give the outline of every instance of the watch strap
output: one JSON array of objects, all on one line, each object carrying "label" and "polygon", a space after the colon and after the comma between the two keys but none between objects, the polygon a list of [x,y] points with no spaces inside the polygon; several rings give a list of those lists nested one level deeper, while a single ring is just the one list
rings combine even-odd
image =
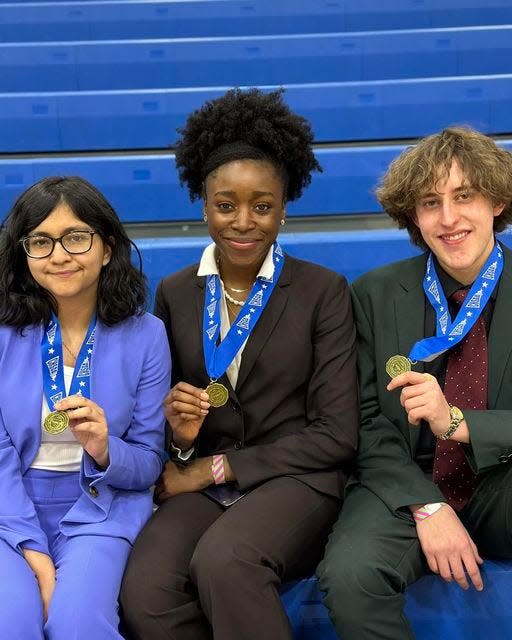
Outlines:
[{"label": "watch strap", "polygon": [[437,436],[438,440],[446,440],[450,439],[457,429],[464,418],[462,411],[457,407],[449,404],[450,408],[450,424],[446,432]]}]

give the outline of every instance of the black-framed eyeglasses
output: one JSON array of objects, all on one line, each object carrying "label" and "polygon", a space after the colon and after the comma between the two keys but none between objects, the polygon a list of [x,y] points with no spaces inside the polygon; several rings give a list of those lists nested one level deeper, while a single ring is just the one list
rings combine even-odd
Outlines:
[{"label": "black-framed eyeglasses", "polygon": [[60,243],[64,250],[70,254],[82,254],[87,252],[92,248],[93,236],[98,232],[86,230],[70,231],[57,238],[44,235],[33,234],[25,237],[20,240],[27,255],[34,259],[40,259],[48,257],[52,254],[56,243]]}]

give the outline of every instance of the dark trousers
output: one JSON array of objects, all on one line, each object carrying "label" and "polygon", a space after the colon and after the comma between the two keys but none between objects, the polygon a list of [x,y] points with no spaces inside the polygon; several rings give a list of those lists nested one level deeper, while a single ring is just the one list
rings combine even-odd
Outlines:
[{"label": "dark trousers", "polygon": [[134,640],[287,640],[291,639],[290,625],[281,604],[278,589],[281,581],[297,578],[312,572],[322,555],[327,536],[339,512],[340,501],[317,492],[296,479],[283,477],[265,483],[226,510],[201,493],[182,494],[165,502],[142,531],[131,554],[122,587],[121,604],[128,637]]},{"label": "dark trousers", "polygon": [[[429,571],[417,537],[415,525],[411,517],[396,517],[377,496],[359,484],[349,490],[341,515],[329,538],[324,559],[318,568],[319,586],[325,593],[325,601],[338,634],[345,640],[409,640],[415,638],[412,629],[404,614],[405,588]],[[487,473],[469,502],[459,515],[479,550],[480,554],[503,557],[512,557],[512,467],[508,463]]]}]

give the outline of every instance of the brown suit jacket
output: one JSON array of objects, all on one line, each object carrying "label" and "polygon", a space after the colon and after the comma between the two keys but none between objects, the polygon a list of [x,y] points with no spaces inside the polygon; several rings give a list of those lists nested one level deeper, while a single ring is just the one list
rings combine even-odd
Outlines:
[{"label": "brown suit jacket", "polygon": [[[343,277],[322,267],[287,256],[282,274],[265,309],[244,349],[236,389],[232,388],[226,375],[219,380],[229,389],[229,401],[224,407],[210,410],[196,442],[197,456],[222,452],[226,453],[240,488],[246,489],[278,476],[293,476],[319,491],[337,497],[341,496],[356,451],[359,416],[356,370],[355,335],[348,285]],[[182,380],[203,389],[210,382],[203,363],[202,326],[205,278],[197,276],[197,264],[165,278],[159,285],[156,296],[155,313],[165,322],[173,359],[173,385]]]}]

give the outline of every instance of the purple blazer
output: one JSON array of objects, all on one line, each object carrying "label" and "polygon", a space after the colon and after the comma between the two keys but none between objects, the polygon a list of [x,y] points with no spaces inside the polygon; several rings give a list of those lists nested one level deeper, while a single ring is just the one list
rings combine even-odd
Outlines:
[{"label": "purple blazer", "polygon": [[[97,468],[92,458],[84,452],[80,473],[82,493],[61,522],[60,529],[66,536],[83,535],[105,535],[126,538],[131,544],[152,512],[152,499],[149,489],[160,474],[163,460],[165,421],[162,404],[170,385],[170,356],[163,322],[149,314],[130,318],[110,328],[98,322],[91,369],[91,399],[105,410],[109,432],[110,465],[105,471]],[[12,327],[0,326],[0,538],[19,551],[23,546],[49,554],[47,539],[39,524],[35,509],[24,488],[22,477],[35,458],[41,442],[42,372],[40,353],[42,326],[27,327],[21,335]]]}]

